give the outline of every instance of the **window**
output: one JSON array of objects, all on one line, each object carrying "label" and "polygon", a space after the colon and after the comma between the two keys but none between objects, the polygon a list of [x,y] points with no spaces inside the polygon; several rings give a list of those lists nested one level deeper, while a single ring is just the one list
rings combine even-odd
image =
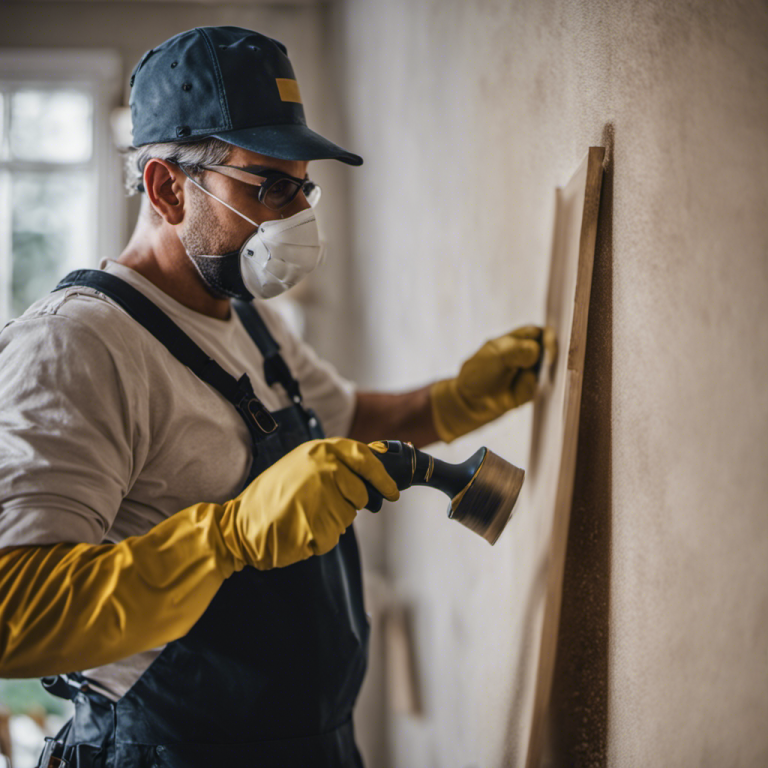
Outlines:
[{"label": "window", "polygon": [[74,268],[96,266],[102,256],[114,257],[119,253],[123,232],[119,158],[110,141],[109,114],[119,96],[121,67],[118,55],[108,51],[77,51],[7,50],[0,50],[0,323],[22,313],[30,304],[50,291],[64,274]]},{"label": "window", "polygon": [[[101,257],[116,257],[121,249],[124,232],[124,209],[119,156],[111,144],[109,119],[111,108],[120,100],[122,67],[119,55],[109,51],[0,50],[0,326],[50,291],[71,268],[97,266]],[[47,694],[37,680],[0,680],[0,767],[9,763],[4,757],[13,748],[15,768],[35,765],[43,745],[43,736],[55,733],[72,710],[70,704]]]}]

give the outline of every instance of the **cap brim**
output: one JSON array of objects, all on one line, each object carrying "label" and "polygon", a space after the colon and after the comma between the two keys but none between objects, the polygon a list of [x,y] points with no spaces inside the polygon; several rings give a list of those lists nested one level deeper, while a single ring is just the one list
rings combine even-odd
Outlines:
[{"label": "cap brim", "polygon": [[303,125],[281,125],[277,126],[263,126],[216,133],[214,137],[244,149],[280,159],[294,160],[336,159],[348,164],[358,166],[363,163],[362,157],[347,151]]}]

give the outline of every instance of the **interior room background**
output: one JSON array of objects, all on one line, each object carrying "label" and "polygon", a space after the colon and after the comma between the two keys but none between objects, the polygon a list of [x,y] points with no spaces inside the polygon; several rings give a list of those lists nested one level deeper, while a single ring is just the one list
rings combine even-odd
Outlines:
[{"label": "interior room background", "polygon": [[[318,160],[309,169],[324,190],[319,214],[330,247],[326,263],[284,310],[317,350],[363,387],[386,390],[416,386],[449,374],[484,340],[518,325],[543,320],[555,187],[565,183],[591,144],[608,148],[591,303],[579,451],[553,701],[552,765],[587,766],[760,766],[768,763],[768,447],[768,44],[768,7],[764,2],[557,0],[341,0],[337,2],[5,1],[0,8],[0,90],[3,113],[3,152],[0,161],[0,305],[4,321],[53,285],[73,264],[89,266],[118,255],[136,218],[137,201],[122,198],[118,144],[129,73],[144,51],[182,30],[208,24],[250,27],[285,42],[299,81],[310,126],[366,158],[361,169]],[[416,488],[375,517],[363,512],[358,521],[373,629],[370,670],[355,719],[368,768],[483,768],[510,764],[510,712],[520,687],[505,607],[521,599],[505,540],[515,536],[514,519],[495,548],[445,520],[443,501]],[[394,663],[385,652],[382,617],[393,605],[406,611],[421,711],[393,712],[386,683]],[[434,453],[460,461],[483,444],[524,468],[529,446],[530,410],[525,409]],[[89,137],[45,148],[27,132],[58,110],[63,132],[92,125]],[[27,700],[6,687],[5,703],[19,713]]]}]

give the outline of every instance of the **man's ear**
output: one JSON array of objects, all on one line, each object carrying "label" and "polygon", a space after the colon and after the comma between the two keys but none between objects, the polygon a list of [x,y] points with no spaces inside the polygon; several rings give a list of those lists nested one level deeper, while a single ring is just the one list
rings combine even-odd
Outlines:
[{"label": "man's ear", "polygon": [[184,217],[184,175],[178,165],[158,158],[151,158],[147,163],[144,170],[143,181],[147,196],[153,209],[167,222],[172,225],[180,224]]}]

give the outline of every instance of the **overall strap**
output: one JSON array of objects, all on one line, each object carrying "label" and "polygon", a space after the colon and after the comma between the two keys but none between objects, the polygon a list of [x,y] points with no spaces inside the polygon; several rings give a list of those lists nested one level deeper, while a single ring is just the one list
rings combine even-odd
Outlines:
[{"label": "overall strap", "polygon": [[280,352],[280,346],[272,335],[258,312],[251,302],[235,300],[232,303],[244,327],[262,354],[264,361],[265,380],[269,387],[278,382],[295,404],[301,404],[303,400],[298,382],[292,375]]},{"label": "overall strap", "polygon": [[54,291],[75,286],[89,287],[99,291],[109,297],[152,334],[181,362],[200,378],[219,392],[236,408],[248,427],[253,443],[254,458],[257,452],[257,442],[276,431],[279,427],[271,414],[254,392],[248,376],[244,374],[238,379],[232,376],[204,351],[153,302],[124,280],[102,270],[86,270],[71,271],[56,287]]}]

